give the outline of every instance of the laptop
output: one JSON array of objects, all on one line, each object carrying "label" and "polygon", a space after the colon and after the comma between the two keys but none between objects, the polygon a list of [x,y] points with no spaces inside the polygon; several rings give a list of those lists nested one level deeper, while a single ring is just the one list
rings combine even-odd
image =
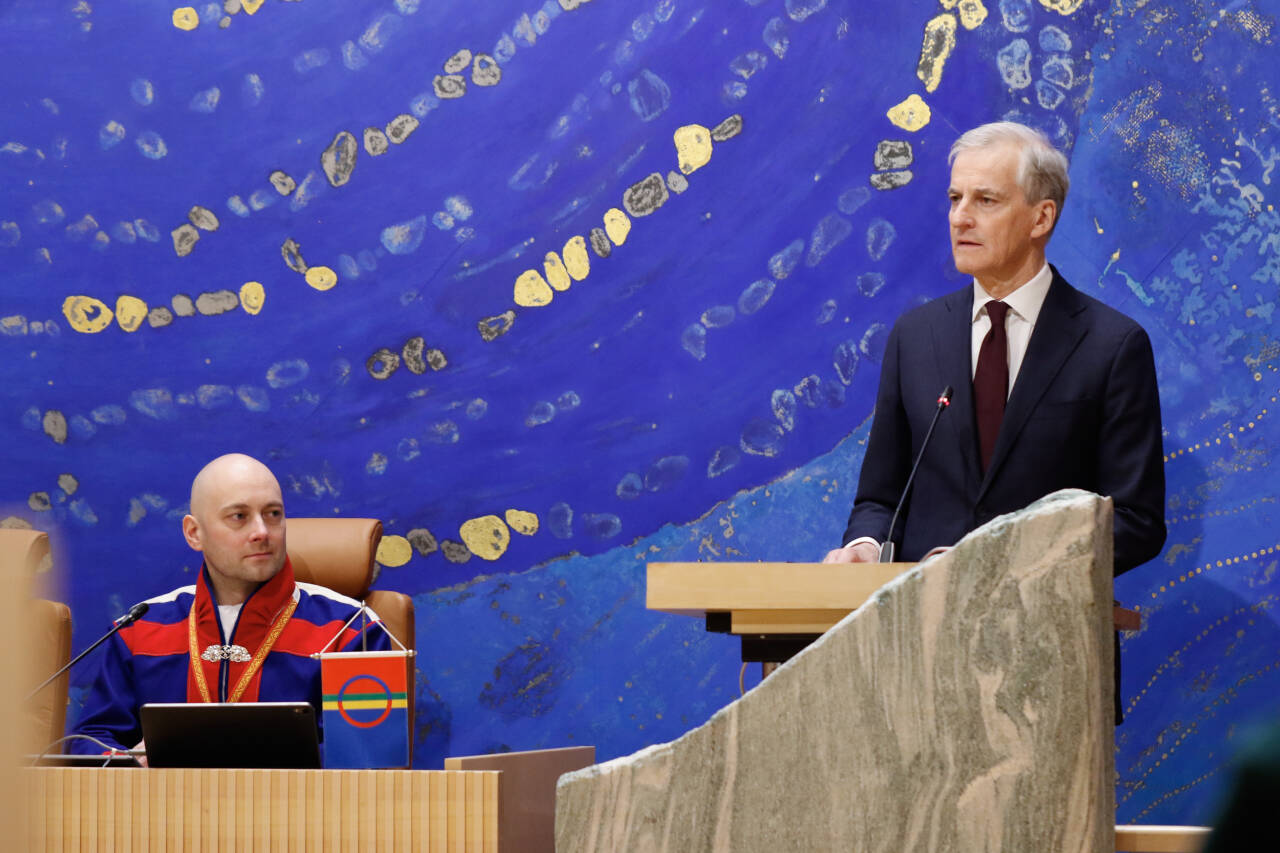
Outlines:
[{"label": "laptop", "polygon": [[156,768],[240,768],[315,769],[321,766],[314,706],[306,702],[266,702],[262,703],[155,703],[142,705],[140,712],[148,765]]}]

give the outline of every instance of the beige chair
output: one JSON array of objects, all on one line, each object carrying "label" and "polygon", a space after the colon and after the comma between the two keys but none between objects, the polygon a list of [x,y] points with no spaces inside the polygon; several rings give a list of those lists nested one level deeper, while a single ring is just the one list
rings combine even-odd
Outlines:
[{"label": "beige chair", "polygon": [[[24,660],[25,672],[24,695],[71,659],[72,628],[70,608],[64,603],[35,598],[26,613],[27,623],[24,635],[29,641]],[[28,702],[25,714],[24,746],[30,751],[40,752],[49,744],[63,736],[68,700],[70,673],[65,673]],[[11,591],[15,594],[28,595],[39,572],[46,568],[50,555],[48,535],[38,530],[0,528],[0,562],[4,562],[4,577],[20,578],[24,589]]]},{"label": "beige chair", "polygon": [[[412,599],[406,594],[388,590],[369,590],[374,578],[376,548],[382,536],[382,523],[375,519],[347,518],[303,518],[289,517],[287,521],[286,533],[287,549],[297,580],[317,584],[357,600],[362,600],[375,611],[392,634],[408,649],[415,650],[415,620]],[[407,661],[407,678],[409,717],[412,729],[415,699],[415,661],[411,656]]]}]

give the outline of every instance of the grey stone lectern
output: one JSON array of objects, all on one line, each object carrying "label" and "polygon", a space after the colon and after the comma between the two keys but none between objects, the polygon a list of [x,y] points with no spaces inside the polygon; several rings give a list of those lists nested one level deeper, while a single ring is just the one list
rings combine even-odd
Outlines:
[{"label": "grey stone lectern", "polygon": [[1001,517],[964,538],[954,549],[901,575],[757,687],[678,740],[563,776],[557,786],[556,851],[643,851],[765,853],[784,851],[1044,851],[1090,853],[1115,850],[1112,669],[1112,508],[1109,499],[1069,490],[1043,499],[1020,513]]}]

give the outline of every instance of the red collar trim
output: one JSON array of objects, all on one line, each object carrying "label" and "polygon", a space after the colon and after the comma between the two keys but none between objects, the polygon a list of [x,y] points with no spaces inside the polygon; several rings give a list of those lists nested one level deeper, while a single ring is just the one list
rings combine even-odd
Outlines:
[{"label": "red collar trim", "polygon": [[[252,593],[242,606],[232,637],[227,638],[227,645],[244,647],[251,659],[263,643],[280,613],[292,601],[296,585],[291,563],[288,557],[278,573]],[[223,660],[205,660],[203,656],[188,667],[187,702],[203,702],[196,678],[195,665],[200,667],[211,698],[217,701],[227,701],[226,693],[237,683],[249,664],[248,660],[225,660],[228,670],[227,679],[220,678]],[[198,578],[193,605],[198,649],[203,652],[213,646],[223,645],[216,603],[208,577],[208,569],[203,565]],[[241,701],[257,701],[261,672],[260,668],[244,690]]]}]

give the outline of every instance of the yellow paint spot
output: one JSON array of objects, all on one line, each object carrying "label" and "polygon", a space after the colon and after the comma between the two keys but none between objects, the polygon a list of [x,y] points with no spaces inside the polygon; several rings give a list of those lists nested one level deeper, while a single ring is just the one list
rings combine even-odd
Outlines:
[{"label": "yellow paint spot", "polygon": [[504,513],[506,522],[513,530],[523,535],[532,535],[538,532],[539,526],[539,519],[536,513],[513,509],[509,509]]},{"label": "yellow paint spot", "polygon": [[492,561],[497,559],[505,553],[510,541],[510,532],[503,520],[494,514],[466,520],[460,527],[460,537],[472,553],[483,559]]},{"label": "yellow paint spot", "polygon": [[1083,3],[1083,0],[1040,0],[1040,4],[1048,10],[1057,12],[1065,16],[1068,16],[1075,13]]},{"label": "yellow paint spot", "polygon": [[246,283],[240,288],[239,295],[242,308],[250,315],[257,315],[262,309],[265,299],[265,291],[262,283],[251,281]]},{"label": "yellow paint spot", "polygon": [[194,30],[198,25],[199,21],[198,14],[194,8],[190,7],[181,7],[174,10],[172,14],[172,24],[177,28],[186,31]]},{"label": "yellow paint spot", "polygon": [[376,552],[376,561],[382,565],[389,567],[397,567],[405,565],[411,558],[413,553],[413,547],[405,537],[397,535],[384,535],[379,542]]},{"label": "yellow paint spot", "polygon": [[249,15],[254,15],[261,7],[266,0],[241,0],[241,8]]},{"label": "yellow paint spot", "polygon": [[965,29],[972,30],[981,25],[987,17],[988,13],[981,0],[960,0],[959,7],[960,22]]},{"label": "yellow paint spot", "polygon": [[926,24],[919,63],[917,69],[917,75],[928,92],[933,92],[940,82],[945,62],[954,48],[956,41],[956,19],[952,14],[944,13],[933,18]]},{"label": "yellow paint spot", "polygon": [[1113,263],[1117,261],[1120,257],[1121,251],[1118,247],[1117,249],[1110,257],[1110,261]]},{"label": "yellow paint spot", "polygon": [[514,299],[517,304],[524,307],[538,307],[549,304],[553,298],[553,292],[539,271],[530,269],[523,272],[517,279],[514,286]]},{"label": "yellow paint spot", "polygon": [[624,244],[631,228],[631,222],[625,213],[617,208],[611,208],[605,212],[603,219],[606,233],[609,239],[616,245],[620,246]]},{"label": "yellow paint spot", "polygon": [[326,266],[315,266],[308,268],[305,274],[305,279],[308,285],[319,291],[326,291],[335,286],[338,280],[337,276],[334,270]]},{"label": "yellow paint spot", "polygon": [[63,302],[62,311],[68,322],[75,331],[90,334],[100,332],[110,324],[113,318],[113,312],[105,303],[91,296],[80,295],[67,297]]},{"label": "yellow paint spot", "polygon": [[122,330],[129,332],[135,332],[147,316],[148,308],[147,304],[139,298],[129,295],[121,295],[117,301],[115,311],[116,320]]},{"label": "yellow paint spot", "polygon": [[589,273],[590,264],[585,241],[582,236],[575,236],[565,243],[562,252],[563,259],[570,276],[576,281],[580,281],[586,278]]},{"label": "yellow paint spot", "polygon": [[550,252],[545,255],[544,268],[547,281],[555,291],[567,291],[571,285],[571,280],[568,272],[558,253]]},{"label": "yellow paint spot", "polygon": [[927,103],[917,94],[912,94],[902,102],[889,109],[886,114],[889,119],[895,126],[910,132],[915,132],[927,125],[931,119],[931,110]]},{"label": "yellow paint spot", "polygon": [[696,123],[678,128],[673,135],[678,157],[678,165],[683,174],[690,174],[705,165],[711,158],[713,148],[709,129]]}]

